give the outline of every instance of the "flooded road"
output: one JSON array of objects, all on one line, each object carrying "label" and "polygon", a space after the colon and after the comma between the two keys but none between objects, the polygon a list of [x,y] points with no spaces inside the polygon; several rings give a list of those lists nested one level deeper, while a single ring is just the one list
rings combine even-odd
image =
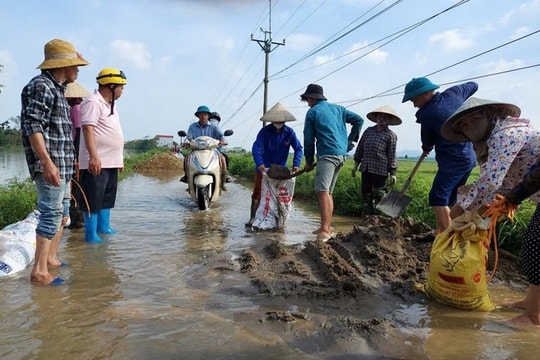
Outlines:
[{"label": "flooded road", "polygon": [[[156,176],[135,175],[120,182],[116,208],[111,213],[111,225],[119,234],[104,237],[103,244],[85,244],[81,230],[65,231],[60,251],[61,258],[69,264],[52,273],[67,279],[63,285],[54,287],[36,287],[29,284],[30,267],[13,276],[0,279],[2,294],[0,301],[0,359],[239,359],[350,359],[371,359],[390,358],[372,352],[361,337],[334,349],[316,336],[306,336],[321,331],[308,321],[274,325],[257,318],[255,314],[273,310],[295,309],[295,299],[283,299],[272,307],[265,308],[260,299],[266,297],[255,290],[235,260],[246,249],[260,249],[275,239],[287,244],[301,244],[314,238],[310,231],[318,226],[318,215],[297,206],[293,207],[285,231],[256,233],[243,228],[249,212],[250,190],[239,183],[228,184],[229,191],[208,211],[202,213],[184,191],[185,185],[178,182],[178,174]],[[396,359],[535,359],[540,336],[538,332],[517,332],[497,325],[500,319],[512,316],[512,312],[500,311],[490,313],[466,312],[431,303],[421,303],[411,306],[403,306],[387,316],[399,324],[408,341],[396,345]],[[523,296],[514,289],[499,287],[490,292],[496,300]],[[338,231],[349,232],[355,220],[348,218],[336,218],[334,225]],[[326,309],[313,310],[313,316],[323,316]],[[408,348],[418,348],[413,354],[399,350]]]}]

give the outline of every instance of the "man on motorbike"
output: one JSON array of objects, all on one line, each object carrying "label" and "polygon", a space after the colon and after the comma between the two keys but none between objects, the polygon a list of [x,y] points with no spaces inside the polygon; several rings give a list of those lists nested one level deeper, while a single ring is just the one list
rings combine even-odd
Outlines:
[{"label": "man on motorbike", "polygon": [[[214,123],[210,122],[209,119],[211,113],[208,107],[204,105],[200,105],[194,115],[199,119],[199,121],[191,124],[188,129],[186,140],[183,144],[183,147],[189,147],[189,141],[201,136],[208,136],[220,141],[220,145],[226,145],[227,141],[221,128]],[[222,153],[220,153],[221,175],[221,188],[224,192],[226,189],[225,184],[228,173],[225,159]],[[187,182],[187,165],[192,154],[189,154],[184,160],[184,176],[179,180],[183,182]]]},{"label": "man on motorbike", "polygon": [[[219,126],[221,119],[220,114],[217,112],[212,112],[209,118],[209,122],[214,124],[219,127]],[[228,169],[229,163],[229,159],[227,154],[223,151],[223,147],[219,145],[218,149],[225,159],[226,166]],[[226,183],[231,182],[231,180],[229,176],[226,177]]]}]

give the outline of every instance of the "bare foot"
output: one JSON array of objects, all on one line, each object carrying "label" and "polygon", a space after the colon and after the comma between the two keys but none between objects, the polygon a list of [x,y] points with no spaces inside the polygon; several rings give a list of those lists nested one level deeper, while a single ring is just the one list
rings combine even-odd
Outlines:
[{"label": "bare foot", "polygon": [[48,260],[47,263],[47,268],[50,269],[55,269],[60,267],[64,265],[64,263],[57,259],[53,259],[55,260]]},{"label": "bare foot", "polygon": [[535,321],[530,318],[525,314],[521,315],[505,322],[510,326],[518,329],[522,329],[530,327],[536,327],[540,328],[540,322],[538,318]]},{"label": "bare foot", "polygon": [[52,283],[55,279],[53,276],[48,273],[44,274],[31,274],[31,280],[32,284],[39,285],[48,285]]},{"label": "bare foot", "polygon": [[[322,232],[322,230],[319,226],[319,228],[313,231],[312,230],[312,234],[318,234]],[[332,227],[330,228],[331,232],[335,232],[335,229]]]},{"label": "bare foot", "polygon": [[512,302],[506,302],[502,304],[504,307],[517,308],[522,309],[526,309],[528,304],[527,299],[523,299],[523,300]]},{"label": "bare foot", "polygon": [[327,242],[330,239],[336,236],[337,235],[333,232],[328,233],[323,231],[320,231],[317,235],[317,241]]}]

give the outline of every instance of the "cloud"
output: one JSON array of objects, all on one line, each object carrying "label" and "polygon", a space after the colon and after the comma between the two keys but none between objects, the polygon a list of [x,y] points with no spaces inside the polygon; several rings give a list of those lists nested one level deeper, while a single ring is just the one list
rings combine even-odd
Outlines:
[{"label": "cloud", "polygon": [[144,70],[151,68],[151,57],[144,44],[139,42],[132,42],[125,40],[115,40],[111,42],[110,47],[114,56],[118,58],[129,62],[133,64],[136,68]]},{"label": "cloud", "polygon": [[508,23],[515,20],[512,18],[519,17],[537,17],[540,13],[540,0],[533,0],[527,3],[523,3],[518,7],[504,14],[501,18],[501,23]]},{"label": "cloud", "polygon": [[474,45],[474,41],[470,38],[466,38],[463,34],[459,29],[453,29],[441,33],[437,33],[430,36],[428,40],[430,42],[441,46],[444,52],[451,52],[458,51],[470,48]]},{"label": "cloud", "polygon": [[530,33],[531,32],[530,28],[526,27],[521,27],[517,29],[516,29],[511,36],[511,39],[517,39]]},{"label": "cloud", "polygon": [[315,60],[314,61],[314,65],[316,65],[316,66],[325,64],[331,61],[336,57],[332,54],[333,55],[322,55],[316,56]]},{"label": "cloud", "polygon": [[498,59],[498,60],[486,63],[480,66],[482,73],[494,73],[501,72],[517,68],[523,66],[523,61],[516,59],[509,61],[502,59]]}]

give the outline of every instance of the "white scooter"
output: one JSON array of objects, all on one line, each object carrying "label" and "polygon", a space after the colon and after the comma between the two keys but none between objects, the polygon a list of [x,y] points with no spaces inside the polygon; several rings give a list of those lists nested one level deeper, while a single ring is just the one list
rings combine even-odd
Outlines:
[{"label": "white scooter", "polygon": [[[201,136],[193,139],[189,143],[189,148],[192,150],[191,157],[183,159],[190,162],[185,166],[189,193],[193,200],[197,203],[200,210],[204,210],[208,209],[211,202],[215,202],[221,194],[221,179],[220,152],[218,151],[219,141],[211,137],[205,136]],[[188,134],[182,130],[177,133],[182,138]],[[233,134],[233,130],[226,130],[224,135],[229,136]]]}]

